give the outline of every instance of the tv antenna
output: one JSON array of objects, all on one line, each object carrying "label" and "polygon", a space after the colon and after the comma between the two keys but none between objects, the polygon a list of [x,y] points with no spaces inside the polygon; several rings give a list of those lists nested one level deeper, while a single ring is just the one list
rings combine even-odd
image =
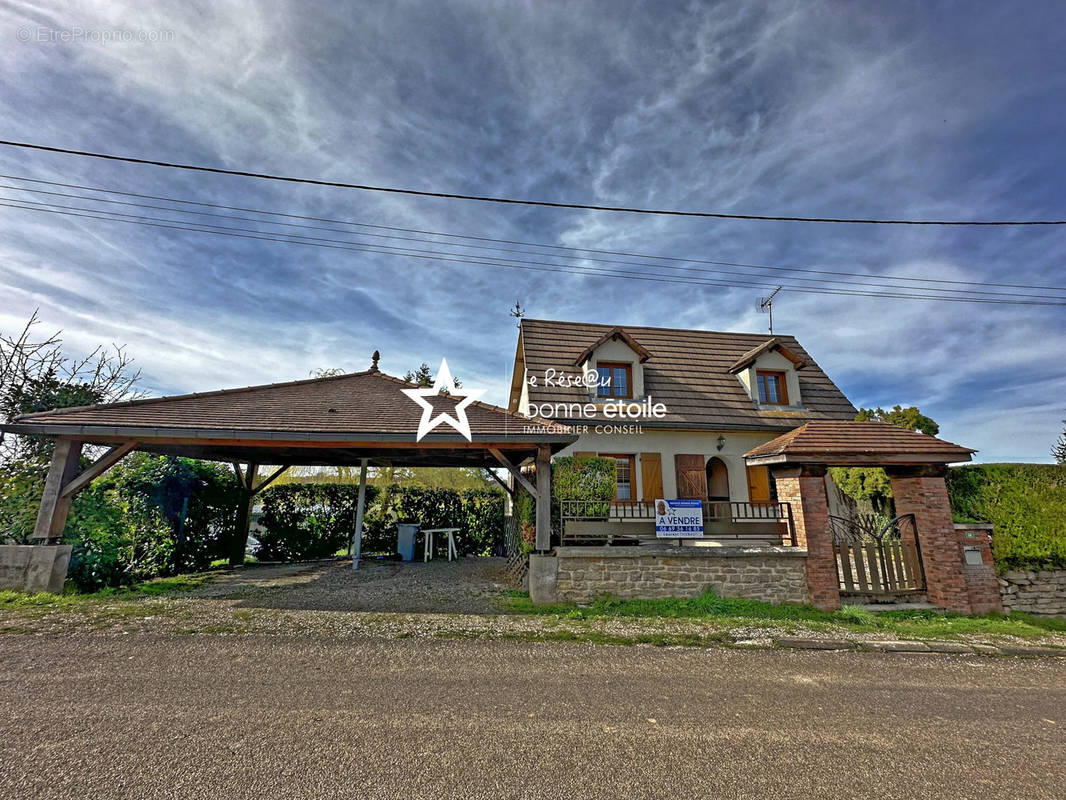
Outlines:
[{"label": "tv antenna", "polygon": [[761,313],[768,313],[769,317],[769,333],[773,336],[773,312],[772,310],[774,297],[783,289],[783,286],[778,286],[769,296],[757,298],[757,311]]},{"label": "tv antenna", "polygon": [[516,300],[513,308],[509,312],[510,315],[517,320],[516,327],[520,327],[521,320],[524,316],[525,312],[518,301]]}]

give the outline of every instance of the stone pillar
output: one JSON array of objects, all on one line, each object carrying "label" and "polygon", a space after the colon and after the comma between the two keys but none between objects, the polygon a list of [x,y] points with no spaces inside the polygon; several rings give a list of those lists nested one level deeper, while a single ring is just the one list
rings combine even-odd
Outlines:
[{"label": "stone pillar", "polygon": [[829,522],[828,500],[825,484],[826,467],[819,465],[784,465],[771,468],[779,501],[791,504],[796,533],[797,545],[807,549],[807,583],[810,602],[820,609],[833,610],[840,607],[839,581]]},{"label": "stone pillar", "polygon": [[957,613],[968,614],[974,612],[970,600],[970,590],[964,570],[963,552],[955,529],[945,482],[946,467],[942,465],[933,466],[886,467],[892,486],[896,515],[913,514],[926,581],[929,601]]}]

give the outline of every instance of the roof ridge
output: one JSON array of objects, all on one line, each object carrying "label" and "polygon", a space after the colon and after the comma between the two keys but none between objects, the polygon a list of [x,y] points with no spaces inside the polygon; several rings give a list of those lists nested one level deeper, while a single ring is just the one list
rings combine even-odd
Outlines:
[{"label": "roof ridge", "polygon": [[[715,330],[696,328],[684,328],[618,324],[545,319],[523,317],[521,322],[544,323],[573,326],[587,326],[598,327],[606,329],[619,328],[630,330],[662,331],[667,332],[702,333],[737,336],[746,336],[767,337],[771,335],[756,332]],[[795,336],[791,334],[780,334],[774,333],[773,337],[784,337],[795,340]]]}]

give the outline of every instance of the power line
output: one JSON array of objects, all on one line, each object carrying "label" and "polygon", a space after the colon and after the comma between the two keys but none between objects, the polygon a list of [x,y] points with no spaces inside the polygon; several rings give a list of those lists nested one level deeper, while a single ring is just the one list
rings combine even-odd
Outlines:
[{"label": "power line", "polygon": [[[282,222],[180,209],[148,204],[133,203],[54,192],[43,192],[0,184],[0,188],[79,198],[91,201],[205,216],[227,220],[251,222],[256,224],[282,226],[349,234],[355,236],[396,239],[440,246],[474,248],[500,252],[539,255],[528,251],[479,245],[461,244],[457,245],[418,238],[347,231],[342,229]],[[26,204],[72,211],[79,211],[138,219],[183,223],[188,221],[157,218],[98,209],[52,203],[43,203],[0,195],[0,199]],[[697,267],[670,266],[610,259],[581,257],[582,260],[622,265],[721,275],[734,278],[736,273]],[[881,282],[835,280],[794,277],[792,281],[800,281],[823,287],[827,284],[927,291],[933,291],[928,287],[904,285],[888,286]],[[1016,297],[1045,299],[1046,295],[966,289],[939,288],[935,291],[965,295],[975,294],[996,297]],[[363,245],[368,243],[347,240],[337,240],[280,232],[298,238]],[[389,250],[428,253],[438,252],[380,244],[376,246]],[[204,227],[249,232],[248,229],[199,223]],[[541,262],[495,256],[504,260],[522,264],[544,264]],[[578,260],[575,256],[550,256],[548,257]],[[753,274],[752,278],[766,278],[766,276]],[[274,231],[261,231],[268,234]],[[457,253],[451,255],[467,255]]]},{"label": "power line", "polygon": [[[53,214],[152,227],[301,245],[437,261],[545,272],[565,273],[593,277],[613,277],[654,282],[709,286],[772,288],[773,284],[734,281],[728,282],[639,272],[586,269],[574,266],[550,265],[539,266],[504,263],[500,261],[476,260],[472,257],[458,258],[453,254],[424,255],[417,252],[396,252],[349,244],[333,244],[336,240],[306,241],[318,237],[298,237],[284,238],[266,235],[259,231],[243,233],[223,230],[211,230],[222,226],[203,226],[180,225],[165,221],[155,222],[106,216],[107,212],[83,213],[0,202],[0,206]],[[918,299],[954,302],[1005,305],[1066,306],[1066,301],[947,297],[931,294],[909,294],[898,292],[873,292],[827,288],[788,287],[789,291],[808,294],[854,296],[901,299]]]},{"label": "power line", "polygon": [[[671,262],[700,264],[791,273],[803,273],[861,278],[872,278],[888,281],[999,288],[1016,288],[1066,292],[1066,287],[928,278],[915,276],[876,275],[798,266],[768,265],[705,259],[687,258],[621,251],[575,247],[393,226],[380,225],[341,219],[296,214],[246,207],[219,204],[97,187],[0,174],[0,178],[80,190],[226,210],[366,228],[474,241],[516,245],[569,252],[621,256]],[[16,187],[3,187],[25,192],[71,197],[115,204],[122,204],[112,200]],[[132,203],[128,205],[191,214],[196,213],[183,209]],[[633,264],[581,256],[582,260],[596,260],[612,263]],[[284,224],[266,220],[255,220],[264,224]],[[508,252],[528,252],[524,251],[509,251],[502,248],[483,248]],[[406,237],[379,237],[402,239]]]},{"label": "power line", "polygon": [[241,170],[235,170],[107,154],[12,141],[0,140],[0,145],[61,154],[190,171],[292,183],[442,199],[453,199],[502,204],[668,216],[758,221],[887,225],[955,226],[1047,226],[1066,225],[1066,220],[998,220],[992,221],[948,220],[873,219],[744,214],[653,209],[646,208],[557,202],[420,190],[285,176]]}]

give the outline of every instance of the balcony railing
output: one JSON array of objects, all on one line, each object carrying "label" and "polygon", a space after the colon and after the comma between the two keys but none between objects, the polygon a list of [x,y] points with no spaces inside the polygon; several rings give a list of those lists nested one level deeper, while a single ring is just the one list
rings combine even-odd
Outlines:
[{"label": "balcony railing", "polygon": [[[559,505],[564,526],[563,539],[621,538],[646,539],[654,538],[654,505],[641,502],[614,502],[587,500],[562,500]],[[766,535],[750,533],[744,526],[754,522],[775,523],[781,525],[780,534],[784,544],[797,545],[791,504],[786,502],[759,503],[704,500],[702,504],[706,538],[733,538],[738,539],[766,538]],[[645,521],[652,524],[651,534],[636,529],[631,533],[605,532],[597,535],[594,528],[584,525],[580,534],[567,534],[566,522],[593,523],[597,522],[612,523],[624,522],[629,520]]]}]

